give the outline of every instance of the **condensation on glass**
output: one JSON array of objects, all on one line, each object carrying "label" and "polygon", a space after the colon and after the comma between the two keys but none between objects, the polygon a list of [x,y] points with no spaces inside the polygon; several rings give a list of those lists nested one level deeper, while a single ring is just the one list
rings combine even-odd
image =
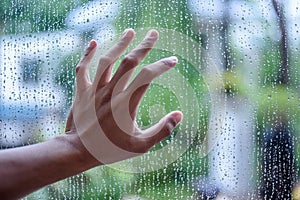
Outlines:
[{"label": "condensation on glass", "polygon": [[[137,116],[137,121],[140,127],[146,127],[156,122],[167,113],[173,110],[181,110],[184,115],[184,120],[171,136],[158,144],[148,153],[139,157],[111,165],[98,167],[45,187],[24,198],[27,199],[218,199],[300,199],[298,136],[300,129],[300,58],[299,54],[300,42],[300,2],[289,0],[252,1],[230,0],[172,0],[168,1],[150,0],[146,1],[138,0],[96,0],[92,1],[84,0],[69,1],[49,0],[45,1],[33,0],[14,1],[10,0],[1,0],[0,5],[1,26],[0,34],[0,149],[12,148],[44,141],[63,133],[66,118],[74,96],[75,66],[89,40],[95,39],[99,42],[98,57],[110,47],[125,28],[134,28],[137,34],[131,49],[141,40],[147,31],[154,28],[160,32],[160,38],[156,46],[136,70],[161,58],[173,55],[178,57],[179,63],[175,68],[155,80],[144,97]],[[95,73],[96,61],[91,69],[91,78]]]}]

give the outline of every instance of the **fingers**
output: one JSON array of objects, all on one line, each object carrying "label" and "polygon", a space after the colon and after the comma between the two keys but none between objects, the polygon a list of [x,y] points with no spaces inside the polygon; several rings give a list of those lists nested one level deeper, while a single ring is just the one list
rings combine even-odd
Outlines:
[{"label": "fingers", "polygon": [[174,56],[170,56],[172,57],[162,59],[162,60],[158,61],[143,68],[140,72],[128,87],[126,90],[128,94],[129,96],[130,94],[130,102],[129,111],[131,115],[135,115],[137,109],[142,98],[147,90],[149,85],[152,81],[152,80],[173,67],[178,63],[178,59]]},{"label": "fingers", "polygon": [[[158,32],[155,30],[150,30],[147,34],[143,41],[133,50],[123,59],[119,67],[111,81],[110,84],[114,89],[114,92],[117,93],[123,91],[126,86],[129,79],[132,73],[134,68],[142,61],[154,46],[156,41],[158,40]],[[115,87],[117,83],[118,83],[117,87]]]},{"label": "fingers", "polygon": [[122,54],[130,44],[134,37],[135,33],[132,29],[128,29],[123,32],[123,33],[118,42],[104,55],[99,59],[99,62],[93,85],[95,88],[99,88],[107,84],[110,80],[112,67],[115,62]]},{"label": "fingers", "polygon": [[91,40],[83,56],[76,67],[76,79],[77,89],[80,89],[78,90],[85,88],[89,85],[91,84],[88,71],[90,66],[90,63],[95,53],[96,48],[97,44],[96,41],[92,40]]},{"label": "fingers", "polygon": [[163,118],[156,124],[149,128],[143,131],[143,133],[138,136],[140,139],[144,139],[145,143],[146,143],[147,148],[150,148],[160,141],[169,136],[172,132],[175,127],[181,122],[183,118],[183,114],[179,111],[175,111],[170,113]]}]

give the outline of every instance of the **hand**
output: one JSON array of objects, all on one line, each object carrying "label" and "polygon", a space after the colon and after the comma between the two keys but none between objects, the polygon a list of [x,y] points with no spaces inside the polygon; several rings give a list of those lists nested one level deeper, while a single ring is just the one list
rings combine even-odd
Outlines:
[{"label": "hand", "polygon": [[113,65],[130,44],[134,37],[135,33],[132,29],[126,29],[119,40],[105,55],[100,57],[96,75],[92,83],[89,77],[89,67],[96,50],[97,43],[92,40],[86,50],[84,55],[76,68],[76,94],[69,117],[67,122],[66,131],[78,134],[86,149],[102,164],[108,164],[143,154],[160,141],[170,135],[172,131],[182,119],[182,113],[178,111],[170,113],[164,117],[156,124],[145,130],[139,129],[135,120],[139,104],[153,79],[176,65],[178,61],[174,56],[162,59],[143,68],[133,81],[127,86],[129,80],[134,69],[149,52],[153,47],[158,38],[158,32],[154,30],[149,31],[145,38],[138,46],[122,59],[121,64],[112,78],[111,77]]}]

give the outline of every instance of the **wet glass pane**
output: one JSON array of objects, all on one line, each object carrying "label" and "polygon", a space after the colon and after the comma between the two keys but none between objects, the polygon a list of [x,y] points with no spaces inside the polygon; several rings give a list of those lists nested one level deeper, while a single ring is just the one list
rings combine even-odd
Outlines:
[{"label": "wet glass pane", "polygon": [[[95,168],[45,187],[29,195],[23,199],[180,199],[300,199],[299,164],[300,100],[300,58],[299,54],[300,42],[300,2],[291,0],[253,1],[231,0],[172,0],[168,1],[152,0],[91,0],[62,1],[58,0],[1,0],[0,8],[0,149],[18,147],[48,140],[64,132],[67,116],[74,98],[75,82],[75,67],[90,39],[96,39],[99,45],[89,74],[94,77],[99,57],[116,42],[120,34],[127,28],[134,28],[136,36],[132,44],[124,55],[136,46],[150,29],[159,30],[160,38],[155,47],[133,73],[138,74],[142,67],[165,57],[175,55],[180,60],[176,67],[154,80],[142,101],[137,114],[137,123],[142,128],[149,127],[172,110],[181,110],[184,115],[183,121],[174,131],[172,135],[156,145],[147,153],[138,157],[113,164]],[[122,60],[118,60],[115,66],[119,65]]]}]

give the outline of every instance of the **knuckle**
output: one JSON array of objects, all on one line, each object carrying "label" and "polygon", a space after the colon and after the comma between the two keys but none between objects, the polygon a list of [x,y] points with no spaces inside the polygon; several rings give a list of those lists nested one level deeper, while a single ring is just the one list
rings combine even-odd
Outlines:
[{"label": "knuckle", "polygon": [[122,47],[127,45],[128,43],[128,41],[127,41],[129,37],[124,37],[123,39],[119,40],[117,44],[119,46],[117,47]]},{"label": "knuckle", "polygon": [[84,63],[80,62],[79,62],[75,68],[75,71],[77,75],[80,71],[80,73],[85,73],[88,69],[85,64],[84,66]]},{"label": "knuckle", "polygon": [[79,71],[82,70],[82,66],[80,62],[76,67],[75,70],[76,75],[78,75]]},{"label": "knuckle", "polygon": [[80,70],[82,66],[79,64],[77,64],[76,69],[75,67],[76,72]]},{"label": "knuckle", "polygon": [[130,54],[126,56],[125,56],[123,60],[125,65],[129,67],[134,67],[138,65],[139,63],[139,59],[134,55],[130,55]]},{"label": "knuckle", "polygon": [[88,47],[84,53],[84,57],[87,57],[90,53],[92,49],[92,47]]},{"label": "knuckle", "polygon": [[147,51],[151,49],[154,45],[154,41],[153,38],[148,38],[142,42],[140,48],[142,50],[146,50]]},{"label": "knuckle", "polygon": [[162,65],[169,66],[171,65],[171,62],[167,60],[163,59],[160,61]]},{"label": "knuckle", "polygon": [[152,78],[156,75],[155,74],[153,70],[150,66],[148,66],[144,67],[141,71],[141,73],[143,76]]},{"label": "knuckle", "polygon": [[109,56],[103,55],[102,55],[99,60],[99,63],[106,65],[108,65],[112,63],[113,62],[111,58]]}]

